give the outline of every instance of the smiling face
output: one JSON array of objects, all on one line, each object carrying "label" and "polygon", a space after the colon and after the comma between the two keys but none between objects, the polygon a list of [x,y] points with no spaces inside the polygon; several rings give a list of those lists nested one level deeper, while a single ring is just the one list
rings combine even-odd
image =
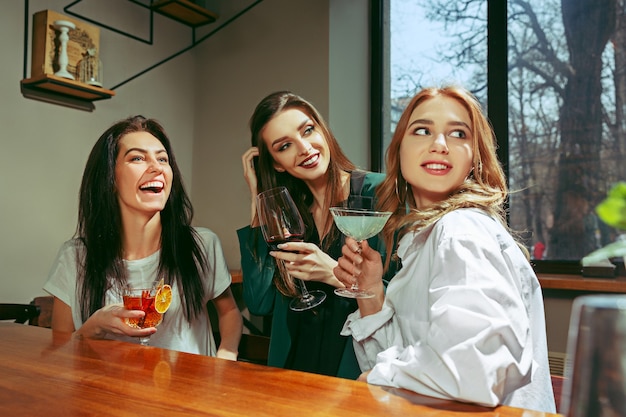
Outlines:
[{"label": "smiling face", "polygon": [[425,207],[448,197],[452,191],[462,184],[471,171],[473,159],[473,133],[470,129],[472,125],[468,111],[457,100],[443,96],[437,96],[420,103],[412,113],[400,146],[400,163],[402,175],[411,187],[418,208]]},{"label": "smiling face", "polygon": [[312,182],[325,176],[330,162],[330,151],[327,143],[317,124],[309,116],[299,109],[291,108],[279,113],[266,124],[262,131],[262,137],[274,161],[274,168],[278,171],[287,173],[306,182]]},{"label": "smiling face", "polygon": [[115,177],[117,194],[122,216],[140,213],[151,217],[162,210],[165,206],[169,197],[172,183],[173,175],[166,149],[157,138],[148,132],[141,131],[126,134],[118,142],[118,152],[115,169]]}]

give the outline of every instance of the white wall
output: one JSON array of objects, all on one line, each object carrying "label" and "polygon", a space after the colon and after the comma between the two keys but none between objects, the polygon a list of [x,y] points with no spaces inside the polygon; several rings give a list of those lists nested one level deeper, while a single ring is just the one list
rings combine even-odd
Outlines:
[{"label": "white wall", "polygon": [[[78,189],[87,155],[100,134],[116,120],[138,113],[160,120],[170,135],[182,173],[196,211],[195,224],[210,227],[220,236],[230,268],[239,268],[239,251],[235,230],[249,222],[249,196],[241,171],[240,156],[250,144],[247,123],[255,105],[265,94],[278,89],[291,89],[313,102],[328,120],[348,156],[360,166],[367,167],[369,138],[368,103],[369,92],[367,16],[368,2],[364,0],[266,0],[193,49],[121,86],[112,99],[95,102],[96,110],[91,113],[27,99],[20,94],[19,83],[23,74],[24,1],[3,1],[3,12],[0,16],[0,51],[4,59],[0,71],[0,145],[0,302],[26,302],[43,293],[41,289],[59,246],[75,232]],[[106,29],[101,29],[101,49],[106,89],[116,85],[190,44],[190,30],[156,14],[153,45],[146,45]],[[101,0],[84,0],[74,11],[107,24],[147,34],[146,15],[126,0],[108,0],[104,9]],[[43,9],[51,9],[61,13],[70,2],[57,0],[30,0],[30,14]],[[250,0],[222,0],[219,6],[221,15],[251,4]],[[200,35],[213,29],[208,26]]]},{"label": "white wall", "polygon": [[330,0],[330,13],[329,112],[329,122],[333,132],[341,143],[343,149],[352,162],[362,169],[370,169],[370,89],[369,12],[368,1],[360,0]]},{"label": "white wall", "polygon": [[[191,180],[195,82],[188,75],[195,64],[193,54],[189,52],[122,86],[111,99],[95,102],[95,112],[87,112],[24,98],[20,91],[20,81],[23,77],[24,1],[3,1],[0,17],[0,50],[3,60],[0,70],[0,196],[0,302],[28,302],[35,296],[43,294],[41,289],[59,246],[75,232],[78,191],[85,162],[91,148],[102,132],[117,120],[139,113],[160,120],[171,137],[185,180]],[[166,57],[190,42],[189,32],[172,26],[169,20],[155,18],[155,30],[164,35],[156,37],[151,47],[106,30],[101,30],[101,45],[105,87],[109,88]],[[30,0],[30,13],[49,8],[61,13],[69,1]],[[148,21],[144,16],[136,16],[135,25],[144,27]],[[116,6],[121,14],[126,4],[130,1]]]},{"label": "white wall", "polygon": [[[348,156],[364,168],[368,162],[369,125],[369,85],[367,0],[265,0],[223,32],[197,48],[198,86],[196,128],[193,162],[193,200],[196,211],[196,223],[209,227],[220,237],[230,269],[238,269],[240,260],[236,230],[250,223],[250,195],[242,173],[241,156],[250,145],[248,121],[257,103],[266,95],[276,90],[289,89],[311,101],[326,118]],[[332,11],[339,18],[329,16]],[[352,16],[347,9],[356,11]]]}]

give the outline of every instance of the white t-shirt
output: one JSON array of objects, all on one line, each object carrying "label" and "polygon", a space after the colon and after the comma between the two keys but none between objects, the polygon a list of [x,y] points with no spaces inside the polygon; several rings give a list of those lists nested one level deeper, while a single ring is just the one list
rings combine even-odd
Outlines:
[{"label": "white t-shirt", "polygon": [[[177,285],[172,285],[173,294],[171,306],[164,315],[163,321],[157,328],[157,332],[151,336],[149,345],[174,350],[205,355],[216,356],[216,347],[207,308],[190,323],[186,320]],[[75,329],[80,328],[83,324],[78,303],[77,285],[76,248],[81,242],[73,238],[63,244],[51,269],[43,289],[71,307]],[[219,239],[211,230],[204,228],[195,228],[202,240],[208,261],[208,274],[203,277],[204,296],[203,305],[215,298],[228,288],[231,282],[231,277],[223,253]],[[124,262],[128,270],[128,280],[131,285],[149,285],[155,280],[161,251],[157,252],[143,259]],[[122,303],[122,295],[112,289],[106,292],[106,304]],[[107,338],[139,343],[137,338],[109,334]]]},{"label": "white t-shirt", "polygon": [[556,412],[549,371],[543,301],[539,282],[530,264],[511,236],[502,225],[482,211],[474,209],[458,209],[444,216],[432,226],[420,232],[406,233],[399,242],[398,254],[403,267],[389,283],[382,311],[362,318],[358,310],[349,316],[341,334],[353,336],[356,355],[362,370],[370,370],[368,383],[404,388],[429,396],[477,403],[489,406],[502,404],[547,412]]}]

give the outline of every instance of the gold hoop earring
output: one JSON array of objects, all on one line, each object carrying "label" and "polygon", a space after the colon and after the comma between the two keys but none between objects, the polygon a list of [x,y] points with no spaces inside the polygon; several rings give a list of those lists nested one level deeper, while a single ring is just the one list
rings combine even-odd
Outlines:
[{"label": "gold hoop earring", "polygon": [[404,179],[405,189],[403,195],[401,196],[399,191],[398,182],[398,178],[396,178],[395,181],[395,190],[398,200],[401,204],[405,203],[408,192],[408,184]]}]

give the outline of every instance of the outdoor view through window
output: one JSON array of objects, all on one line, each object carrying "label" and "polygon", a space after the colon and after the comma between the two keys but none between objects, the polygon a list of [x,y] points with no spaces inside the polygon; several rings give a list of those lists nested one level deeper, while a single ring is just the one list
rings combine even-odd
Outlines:
[{"label": "outdoor view through window", "polygon": [[[615,240],[619,232],[607,226],[596,216],[595,208],[615,182],[626,181],[626,28],[625,0],[508,0],[508,27],[500,25],[502,33],[497,33],[490,24],[490,36],[506,36],[508,40],[508,68],[497,69],[508,75],[508,137],[497,137],[500,142],[508,140],[508,173],[511,192],[509,215],[511,227],[522,235],[533,259],[564,261],[579,260],[588,253]],[[389,63],[383,82],[390,105],[384,118],[383,151],[387,146],[400,114],[414,93],[424,86],[458,83],[471,90],[487,108],[487,0],[391,0],[387,10],[389,34],[384,43],[389,49]]]}]

